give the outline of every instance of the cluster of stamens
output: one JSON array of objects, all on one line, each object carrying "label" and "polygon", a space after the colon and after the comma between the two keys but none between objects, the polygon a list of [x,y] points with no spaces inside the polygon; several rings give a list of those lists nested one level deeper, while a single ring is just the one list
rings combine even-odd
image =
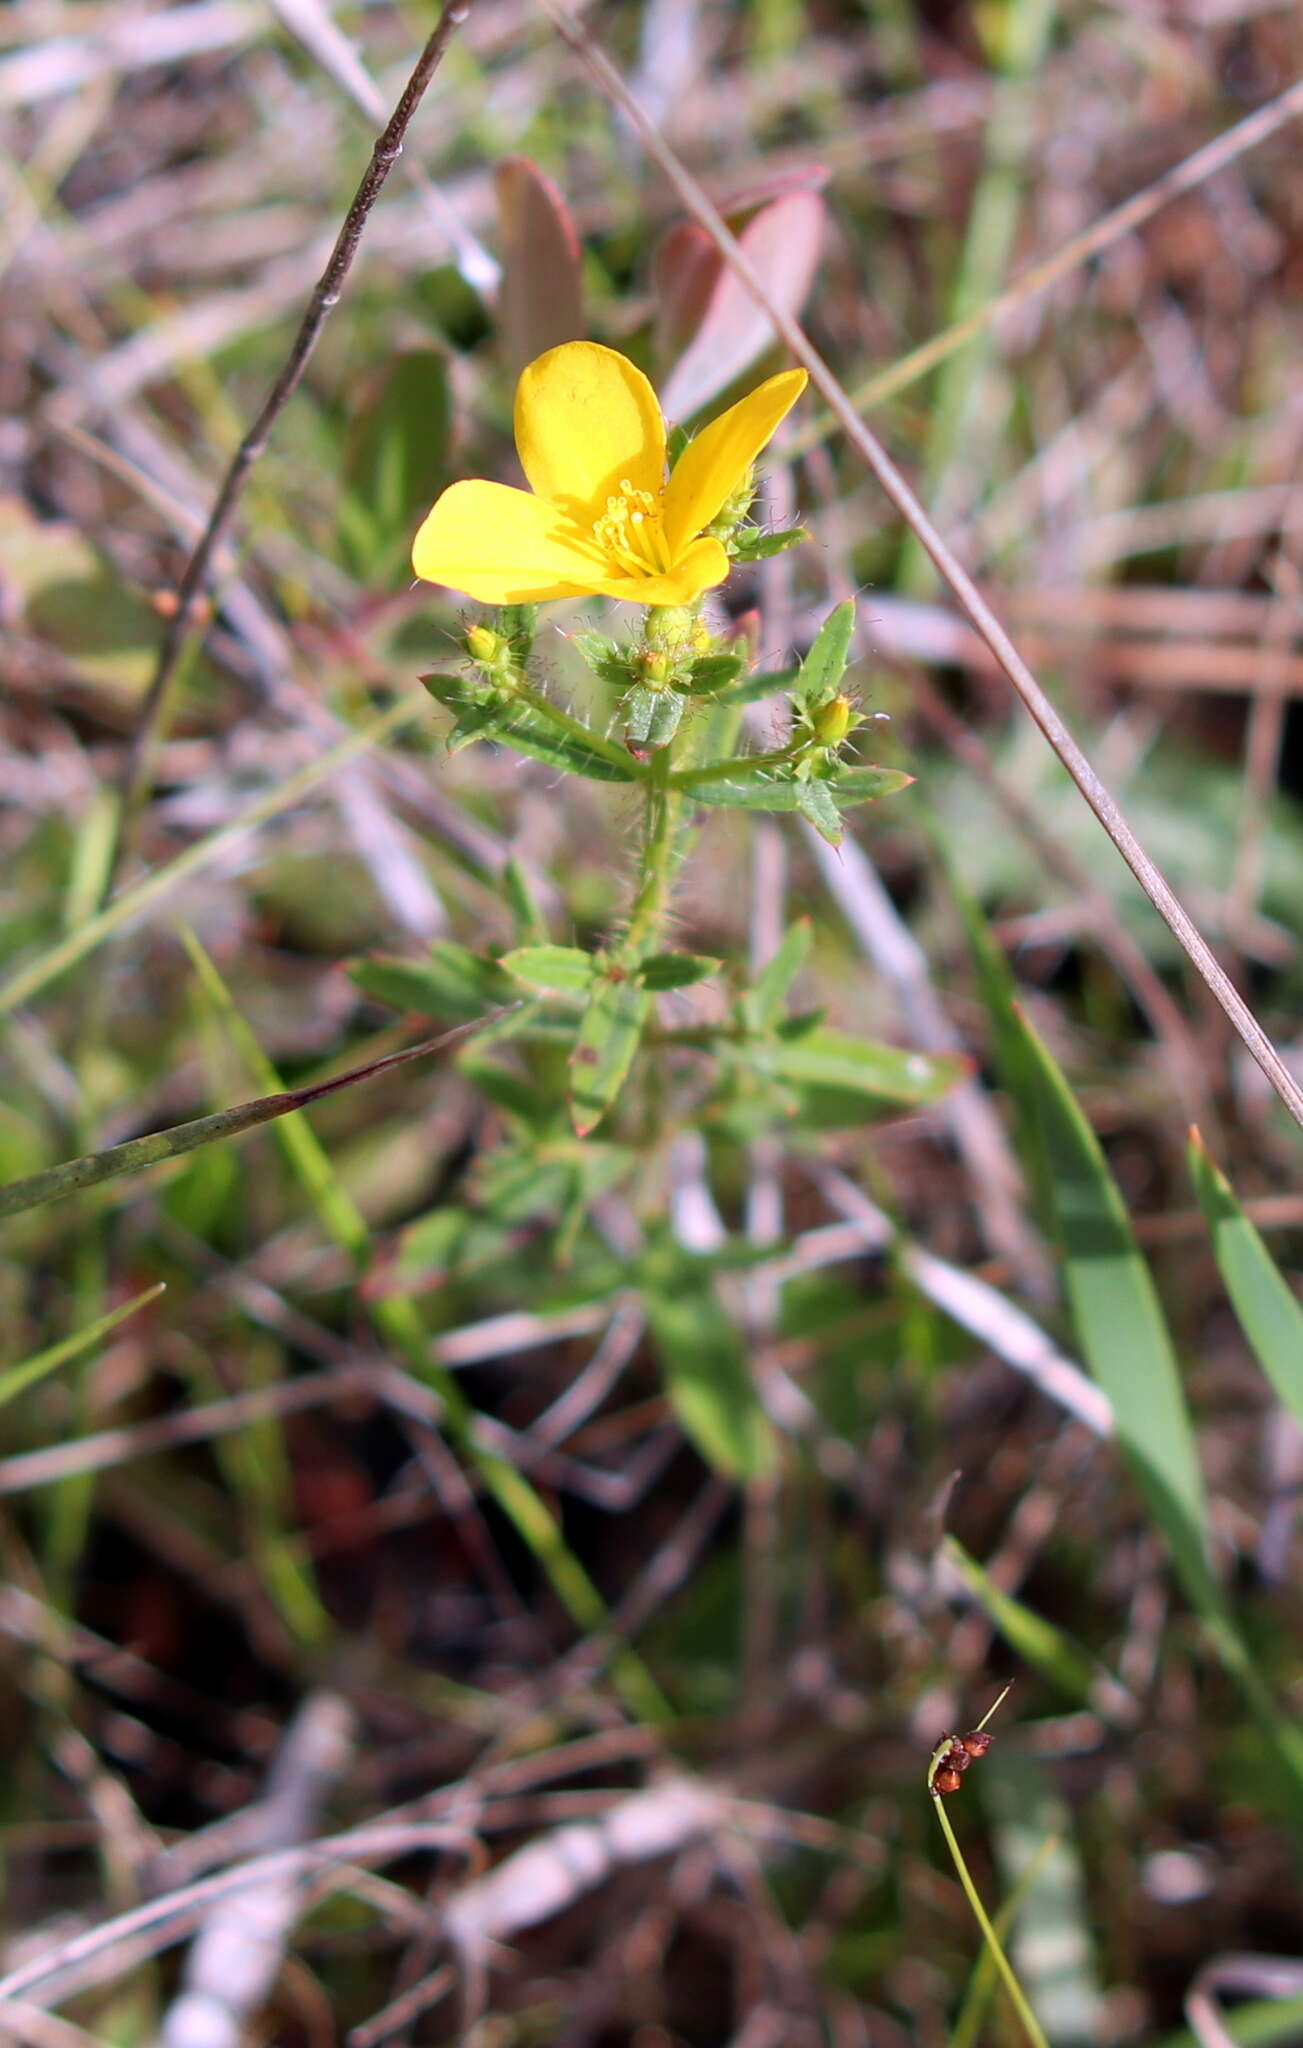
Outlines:
[{"label": "cluster of stamens", "polygon": [[594,537],[603,552],[632,574],[645,576],[666,572],[671,565],[660,516],[659,496],[634,486],[629,480],[621,478],[619,492],[608,496],[605,510],[593,524]]}]

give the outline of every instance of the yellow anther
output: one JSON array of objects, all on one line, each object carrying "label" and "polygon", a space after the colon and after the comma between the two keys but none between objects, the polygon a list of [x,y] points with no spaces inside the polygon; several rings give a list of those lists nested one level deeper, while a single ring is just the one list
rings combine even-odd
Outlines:
[{"label": "yellow anther", "polygon": [[605,511],[595,522],[593,532],[598,545],[623,569],[638,575],[662,574],[670,565],[669,552],[662,531],[658,498],[622,478],[619,493],[608,495]]}]

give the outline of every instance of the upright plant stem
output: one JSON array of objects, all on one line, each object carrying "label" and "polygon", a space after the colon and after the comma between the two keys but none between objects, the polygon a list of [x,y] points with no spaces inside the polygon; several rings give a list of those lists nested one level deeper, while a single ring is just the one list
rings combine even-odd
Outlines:
[{"label": "upright plant stem", "polygon": [[671,747],[665,746],[652,755],[646,787],[645,834],[640,882],[620,956],[624,964],[634,964],[653,948],[668,908],[674,867],[675,828],[680,802],[670,783]]}]

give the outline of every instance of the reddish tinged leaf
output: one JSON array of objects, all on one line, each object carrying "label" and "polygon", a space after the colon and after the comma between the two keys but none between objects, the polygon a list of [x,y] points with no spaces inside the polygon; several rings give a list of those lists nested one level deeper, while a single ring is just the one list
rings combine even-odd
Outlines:
[{"label": "reddish tinged leaf", "polygon": [[704,319],[722,269],[722,259],[709,234],[694,221],[678,221],[659,241],[653,257],[652,276],[656,307],[656,347],[660,360],[671,359],[685,348]]},{"label": "reddish tinged leaf", "polygon": [[519,156],[505,160],[494,172],[503,272],[499,305],[499,322],[504,352],[510,367],[517,372],[549,348],[584,336],[581,248],[573,220],[557,186],[530,158]]},{"label": "reddish tinged leaf", "polygon": [[[777,337],[771,320],[733,271],[722,268],[699,328],[664,383],[661,396],[666,416],[683,422],[692,418],[755,362]],[[817,192],[797,191],[756,212],[738,239],[776,307],[791,316],[799,315],[811,287],[818,262],[825,209]]]}]

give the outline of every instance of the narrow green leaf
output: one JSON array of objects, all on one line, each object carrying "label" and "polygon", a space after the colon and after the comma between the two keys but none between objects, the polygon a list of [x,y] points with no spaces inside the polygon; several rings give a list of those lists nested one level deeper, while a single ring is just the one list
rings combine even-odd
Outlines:
[{"label": "narrow green leaf", "polygon": [[1189,1171],[1212,1239],[1217,1264],[1241,1327],[1258,1361],[1282,1403],[1303,1423],[1303,1310],[1257,1230],[1240,1206],[1230,1185],[1208,1153],[1197,1130],[1192,1132],[1188,1152]]},{"label": "narrow green leaf", "polygon": [[827,1087],[904,1105],[916,1105],[937,1099],[962,1078],[965,1070],[962,1061],[932,1056],[866,1040],[833,1029],[812,1029],[793,1041],[778,1040],[768,1054],[769,1069],[783,1081]]},{"label": "narrow green leaf", "polygon": [[445,743],[449,756],[453,757],[469,746],[478,742],[498,740],[504,736],[509,719],[509,707],[492,699],[479,703],[463,703],[456,711],[453,724],[446,736]]},{"label": "narrow green leaf", "polygon": [[[740,758],[736,776],[681,784],[683,797],[690,802],[712,806],[779,812],[803,812],[809,816],[813,807],[805,793],[814,786],[829,793],[831,803],[853,805],[887,796],[910,785],[913,778],[901,771],[872,767],[846,769],[832,780],[815,784],[795,780],[785,768],[768,765],[757,759],[754,765]],[[819,818],[829,820],[829,810],[820,804]]]},{"label": "narrow green leaf", "polygon": [[504,891],[522,944],[540,944],[546,941],[546,924],[540,907],[535,898],[524,869],[514,854],[506,863],[502,875]]},{"label": "narrow green leaf", "polygon": [[581,949],[550,944],[518,948],[504,955],[500,964],[507,973],[536,991],[576,997],[586,993],[601,965],[600,958]]},{"label": "narrow green leaf", "polygon": [[[592,1633],[607,1626],[609,1617],[601,1595],[570,1548],[556,1520],[525,1477],[482,1437],[479,1418],[453,1375],[444,1368],[412,1302],[401,1295],[368,1304],[380,1336],[441,1399],[444,1428],[453,1441],[465,1447],[491,1494],[553,1585],[569,1613],[581,1628]],[[465,1035],[464,1026],[425,1043],[306,1088],[281,1093],[183,1129],[189,1140],[177,1150],[208,1141],[215,1125],[229,1129],[232,1117],[243,1117],[247,1124],[267,1122],[357,1082],[447,1047]],[[313,1166],[304,1181],[326,1198],[320,1210],[325,1223],[362,1271],[370,1252],[370,1234],[365,1221],[318,1146],[320,1177]],[[611,1665],[616,1682],[637,1717],[659,1720],[669,1712],[646,1667],[627,1644],[615,1642]],[[306,1162],[307,1146],[300,1141],[290,1155]]]},{"label": "narrow green leaf", "polygon": [[467,677],[435,673],[420,677],[427,692],[456,715],[455,736],[459,737],[462,718],[469,716],[472,726],[489,707],[485,736],[558,769],[602,782],[629,783],[640,779],[637,764],[630,758],[626,764],[615,747],[606,745],[601,735],[594,733],[590,745],[581,731],[567,732],[530,707],[488,695],[485,686]]},{"label": "narrow green leaf", "polygon": [[717,654],[700,658],[692,664],[690,679],[691,693],[695,695],[714,695],[729,688],[741,674],[746,665],[743,656],[736,654]]},{"label": "narrow green leaf", "polygon": [[744,1481],[761,1475],[773,1466],[775,1451],[773,1432],[750,1375],[740,1334],[718,1299],[708,1269],[682,1259],[656,1284],[645,1285],[642,1296],[652,1340],[660,1361],[671,1406],[685,1433],[708,1464],[731,1478]]},{"label": "narrow green leaf", "polygon": [[130,1316],[158,1298],[166,1289],[166,1283],[159,1282],[95,1321],[40,1352],[0,1372],[0,1405],[5,1404],[47,1375],[94,1345]]},{"label": "narrow green leaf", "polygon": [[844,808],[885,797],[913,784],[914,778],[903,771],[867,764],[840,768],[836,775],[827,785],[837,805]]},{"label": "narrow green leaf", "polygon": [[812,941],[813,927],[809,916],[803,916],[789,926],[775,952],[756,975],[748,996],[755,1024],[762,1029],[778,1022],[790,987],[808,955]]},{"label": "narrow green leaf", "polygon": [[1152,1515],[1201,1607],[1207,1590],[1207,1508],[1192,1424],[1166,1323],[1149,1270],[1135,1243],[1126,1209],[1097,1139],[1055,1061],[1021,1012],[1013,1012],[1026,1072],[1029,1076],[1074,1327],[1084,1357],[1113,1405],[1118,1439],[1128,1456]]},{"label": "narrow green leaf", "polygon": [[1020,1659],[1085,1707],[1093,1701],[1101,1678],[1108,1678],[1085,1649],[1059,1629],[999,1587],[982,1566],[955,1538],[946,1536],[942,1550],[986,1614]]},{"label": "narrow green leaf", "polygon": [[772,768],[750,768],[739,762],[739,774],[737,779],[703,781],[684,787],[681,792],[686,802],[693,804],[774,812],[799,811],[798,786],[789,775],[781,776]]},{"label": "narrow green leaf", "polygon": [[106,1181],[184,1155],[205,1145],[225,1140],[306,1107],[328,1095],[389,1070],[447,1048],[463,1032],[454,1031],[302,1089],[280,1092],[57,1165],[37,1174],[0,1186],[0,1219],[54,1202]]},{"label": "narrow green leaf", "polygon": [[[1217,2018],[1219,2026],[1236,2048],[1294,2048],[1303,2030],[1303,1994],[1288,1997],[1249,2000],[1228,2011],[1218,2007]],[[1182,2030],[1160,2037],[1154,2048],[1208,2048],[1209,2037],[1206,2031],[1197,2034],[1192,2030]]]},{"label": "narrow green leaf", "polygon": [[342,470],[341,536],[348,565],[359,575],[371,577],[395,550],[407,551],[415,524],[432,503],[446,478],[450,409],[446,362],[440,351],[422,348],[393,356],[364,392],[347,430]]},{"label": "narrow green leaf", "polygon": [[495,962],[486,960],[453,941],[435,941],[425,961],[412,961],[393,956],[378,955],[349,962],[348,976],[366,995],[399,1011],[472,1020],[495,1006],[518,1000],[519,990]]},{"label": "narrow green leaf", "polygon": [[594,983],[569,1063],[571,1118],[576,1133],[582,1137],[592,1132],[613,1104],[633,1062],[650,1004],[650,994],[634,979],[613,980],[606,975]]},{"label": "narrow green leaf", "polygon": [[978,987],[990,1024],[993,1061],[1013,1113],[1015,1149],[1033,1193],[1035,1213],[1048,1213],[1051,1199],[1036,1110],[1035,1068],[1018,1020],[1016,985],[1007,960],[979,903],[961,871],[956,854],[935,817],[930,817],[925,803],[922,808],[970,948]]},{"label": "narrow green leaf", "polygon": [[664,953],[646,956],[640,963],[638,972],[643,985],[648,991],[661,992],[695,984],[718,972],[722,963],[718,958],[681,953]]},{"label": "narrow green leaf", "polygon": [[795,666],[779,670],[760,672],[735,684],[720,696],[718,703],[729,705],[758,701],[781,692],[791,691],[799,671]]},{"label": "narrow green leaf", "polygon": [[848,663],[855,627],[855,600],[847,599],[837,606],[823,622],[810,649],[801,664],[793,690],[794,701],[806,708],[816,708],[836,694]]}]

